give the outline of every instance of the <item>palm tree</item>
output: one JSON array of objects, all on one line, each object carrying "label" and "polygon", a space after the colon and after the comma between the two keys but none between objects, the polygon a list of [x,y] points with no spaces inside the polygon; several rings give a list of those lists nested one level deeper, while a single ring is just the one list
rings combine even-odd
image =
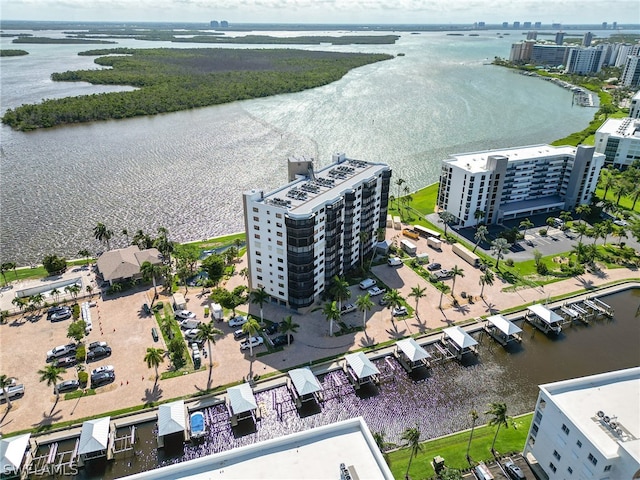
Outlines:
[{"label": "palm tree", "polygon": [[482,288],[481,289],[480,297],[483,297],[483,292],[485,285],[487,285],[492,286],[495,278],[493,273],[491,270],[487,269],[484,273],[484,274],[480,276],[479,283],[480,284]]},{"label": "palm tree", "polygon": [[108,229],[104,223],[99,222],[93,229],[93,233],[95,238],[106,245],[107,250],[110,250],[110,242],[109,242],[113,235],[112,231]]},{"label": "palm tree", "polygon": [[480,221],[485,219],[485,212],[479,209],[477,209],[474,213],[474,218],[476,221],[476,227],[479,227],[480,225]]},{"label": "palm tree", "polygon": [[78,295],[80,291],[81,290],[79,285],[78,284],[74,284],[66,287],[65,286],[65,291],[70,294],[73,299],[76,300]]},{"label": "palm tree", "polygon": [[440,289],[441,293],[439,303],[439,309],[443,310],[442,309],[442,304],[443,296],[445,293],[449,293],[450,289],[451,288],[447,285],[443,283],[442,284],[439,289]]},{"label": "palm tree", "polygon": [[392,322],[394,318],[393,315],[393,309],[401,307],[404,300],[397,289],[393,289],[389,291],[383,296],[388,303],[388,308],[392,309],[392,314],[391,318]]},{"label": "palm tree", "polygon": [[57,387],[57,383],[63,379],[62,374],[66,373],[66,369],[58,367],[54,364],[49,364],[42,369],[37,372],[40,376],[40,382],[46,382],[49,387],[53,385],[56,396],[56,404],[59,398],[59,393]]},{"label": "palm tree", "polygon": [[405,475],[405,478],[408,479],[410,467],[413,459],[421,449],[420,440],[420,431],[417,425],[414,427],[409,427],[405,429],[401,437],[401,439],[405,441],[410,450],[410,457]]},{"label": "palm tree", "polygon": [[472,427],[471,429],[470,436],[467,448],[466,457],[470,464],[470,457],[469,455],[470,447],[474,431],[475,425],[475,423],[479,417],[479,416],[478,412],[474,409],[472,409],[469,413],[471,417],[472,421]]},{"label": "palm tree", "polygon": [[559,218],[565,222],[565,224],[574,220],[570,212],[568,211],[561,211],[560,215],[559,213]]},{"label": "palm tree", "polygon": [[496,268],[498,268],[500,259],[508,252],[511,246],[506,239],[500,237],[494,240],[491,244],[491,250],[495,255],[497,259]]},{"label": "palm tree", "polygon": [[632,192],[633,189],[629,182],[620,179],[612,189],[617,196],[616,199],[616,205],[620,206],[619,205],[622,196],[625,196]]},{"label": "palm tree", "polygon": [[439,213],[440,220],[444,223],[444,233],[445,239],[447,236],[447,227],[455,221],[455,216],[446,210]]},{"label": "palm tree", "polygon": [[199,340],[203,342],[207,342],[208,353],[210,366],[211,370],[213,366],[212,362],[211,343],[215,344],[215,336],[224,334],[222,331],[214,327],[213,322],[206,323],[202,322],[199,327],[199,331],[196,337]]},{"label": "palm tree", "polygon": [[159,348],[148,347],[144,359],[149,369],[150,368],[155,367],[155,374],[156,382],[159,376],[158,373],[158,368],[160,364],[164,361],[164,350]]},{"label": "palm tree", "polygon": [[0,265],[0,274],[2,275],[4,282],[5,286],[7,285],[6,272],[10,270],[9,265],[8,263],[3,263],[1,264]]},{"label": "palm tree", "polygon": [[158,296],[157,292],[156,275],[160,273],[161,269],[161,266],[157,264],[154,264],[148,261],[144,261],[140,267],[140,271],[144,280],[147,281],[151,279],[153,284],[154,290],[154,298]]},{"label": "palm tree", "polygon": [[340,315],[341,313],[336,301],[331,301],[333,302],[328,302],[324,305],[323,310],[323,314],[330,323],[330,336],[334,335],[333,334],[333,321],[340,321]]},{"label": "palm tree", "polygon": [[11,301],[11,303],[17,307],[20,311],[20,312],[24,311],[24,310],[28,303],[28,299],[25,297],[14,297]]},{"label": "palm tree", "polygon": [[92,285],[87,285],[86,287],[86,291],[89,296],[91,297],[93,292],[93,288]]},{"label": "palm tree", "polygon": [[44,301],[44,295],[41,293],[39,293],[30,297],[29,298],[30,302],[38,309],[43,305]]},{"label": "palm tree", "polygon": [[396,198],[397,202],[396,204],[399,210],[399,201],[401,194],[401,188],[404,183],[406,183],[406,181],[404,179],[400,178],[398,178],[395,183],[398,188],[397,189],[397,194]]},{"label": "palm tree", "polygon": [[454,295],[454,291],[456,279],[459,276],[463,278],[465,276],[464,274],[464,270],[456,265],[454,265],[454,266],[450,271],[453,280],[451,290],[452,297]]},{"label": "palm tree", "polygon": [[85,264],[89,265],[89,259],[91,255],[88,249],[82,249],[78,251],[77,255],[82,258],[85,258]]},{"label": "palm tree", "polygon": [[249,271],[248,267],[243,267],[239,272],[240,276],[241,276],[246,280],[248,279],[249,275]]},{"label": "palm tree", "polygon": [[342,301],[351,297],[351,293],[348,282],[342,278],[336,275],[333,279],[329,291],[333,298],[338,301],[338,307],[340,311],[342,307]]},{"label": "palm tree", "polygon": [[50,291],[50,295],[53,297],[54,297],[56,303],[58,303],[61,292],[56,288],[55,288]]},{"label": "palm tree", "polygon": [[600,177],[598,182],[598,186],[604,189],[603,200],[606,200],[607,194],[609,189],[614,186],[617,182],[616,177],[614,172],[608,169],[604,168],[600,170]]},{"label": "palm tree", "polygon": [[290,347],[290,337],[289,333],[296,333],[300,325],[294,322],[291,315],[290,315],[282,319],[280,326],[280,330],[283,334],[287,335],[287,343]]},{"label": "palm tree", "polygon": [[246,323],[242,327],[242,331],[247,334],[250,338],[249,337],[250,356],[253,356],[251,337],[256,336],[260,329],[260,324],[254,318],[250,317]]},{"label": "palm tree", "polygon": [[523,236],[523,238],[526,237],[526,231],[534,226],[533,222],[530,221],[529,218],[526,218],[526,219],[520,222],[519,227],[523,229],[524,229]]},{"label": "palm tree", "polygon": [[2,391],[3,395],[4,398],[7,404],[7,408],[10,409],[12,408],[11,400],[10,400],[7,387],[9,387],[12,383],[11,379],[6,375],[2,374],[4,375],[0,375],[0,391]]},{"label": "palm tree", "polygon": [[369,292],[367,294],[359,296],[356,300],[355,304],[358,309],[363,313],[363,328],[366,329],[366,320],[367,312],[372,308],[374,304],[371,300]]},{"label": "palm tree", "polygon": [[494,451],[495,444],[501,425],[508,429],[510,418],[507,414],[507,404],[500,402],[493,402],[489,404],[489,410],[485,412],[485,415],[492,415],[492,417],[488,423],[489,426],[497,426],[496,433],[495,433],[491,448],[492,453],[496,452]]},{"label": "palm tree", "polygon": [[575,226],[575,230],[578,235],[579,235],[578,242],[580,242],[585,234],[587,234],[589,229],[588,225],[584,223],[580,223],[576,225]]},{"label": "palm tree", "polygon": [[416,315],[417,315],[419,299],[425,297],[426,295],[426,287],[420,287],[420,285],[411,288],[411,293],[409,293],[409,296],[415,298],[415,307]]},{"label": "palm tree", "polygon": [[123,229],[122,229],[121,233],[126,239],[126,244],[128,245],[130,244],[129,239],[129,233],[127,229],[125,228]]},{"label": "palm tree", "polygon": [[259,288],[253,290],[250,294],[250,302],[259,305],[260,309],[260,318],[262,323],[264,322],[263,315],[263,304],[269,299],[269,295],[262,286]]},{"label": "palm tree", "polygon": [[486,236],[488,233],[488,229],[485,225],[482,225],[478,226],[474,235],[474,238],[476,242],[472,252],[475,252],[480,242],[485,241],[486,241]]},{"label": "palm tree", "polygon": [[591,207],[587,204],[581,204],[577,206],[575,210],[576,212],[579,216],[579,220],[582,221],[584,215],[589,215],[591,212]]}]

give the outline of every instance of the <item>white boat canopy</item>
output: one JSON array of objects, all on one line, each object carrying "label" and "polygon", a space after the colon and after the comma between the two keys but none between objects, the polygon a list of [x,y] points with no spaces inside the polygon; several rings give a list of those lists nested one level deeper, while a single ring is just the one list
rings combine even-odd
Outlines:
[{"label": "white boat canopy", "polygon": [[505,318],[501,315],[494,315],[487,318],[487,321],[502,332],[507,335],[514,335],[522,332],[522,329],[510,321]]},{"label": "white boat canopy", "polygon": [[528,310],[533,313],[541,319],[546,323],[550,325],[563,321],[562,317],[554,312],[548,309],[544,306],[540,304],[534,304],[536,305],[529,306]]},{"label": "white boat canopy", "polygon": [[25,434],[7,438],[2,438],[0,441],[0,472],[7,474],[12,471],[17,472],[20,468],[23,461],[26,450],[29,444],[30,433]]},{"label": "white boat canopy", "polygon": [[356,352],[358,353],[349,354],[345,356],[345,360],[354,371],[356,375],[359,379],[363,379],[371,376],[380,374],[379,370],[375,366],[366,356],[363,352]]},{"label": "white boat canopy", "polygon": [[98,419],[90,420],[83,423],[79,442],[78,454],[85,455],[100,451],[107,450],[110,425],[110,417],[104,417]]},{"label": "white boat canopy", "polygon": [[289,371],[288,373],[298,394],[302,396],[303,395],[311,394],[322,390],[322,387],[315,376],[309,368],[305,366],[305,368],[294,369]]},{"label": "white boat canopy", "polygon": [[233,415],[235,415],[250,411],[257,409],[257,404],[251,387],[247,382],[240,385],[228,388],[227,393]]},{"label": "white boat canopy", "polygon": [[165,404],[159,406],[158,411],[158,436],[163,436],[184,431],[186,426],[184,401],[181,400]]},{"label": "white boat canopy", "polygon": [[472,337],[468,333],[458,326],[455,326],[444,329],[443,332],[444,334],[461,349],[471,348],[479,343]]},{"label": "white boat canopy", "polygon": [[401,349],[408,359],[413,362],[419,361],[425,359],[431,358],[431,355],[412,338],[408,338],[399,341],[396,343],[397,347]]}]

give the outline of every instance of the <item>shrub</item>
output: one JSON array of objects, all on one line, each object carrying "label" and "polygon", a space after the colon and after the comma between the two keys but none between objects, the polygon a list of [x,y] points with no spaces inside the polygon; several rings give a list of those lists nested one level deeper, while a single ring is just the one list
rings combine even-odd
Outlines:
[{"label": "shrub", "polygon": [[156,303],[153,308],[155,311],[159,311],[163,309],[164,305],[162,301],[160,301]]},{"label": "shrub", "polygon": [[549,271],[547,266],[546,263],[542,262],[540,262],[536,267],[537,273],[541,275],[545,275],[548,274],[548,270]]},{"label": "shrub", "polygon": [[43,260],[43,265],[49,275],[57,275],[61,274],[65,272],[67,267],[67,260],[63,257],[59,257],[56,255],[46,255]]},{"label": "shrub", "polygon": [[542,236],[546,236],[548,231],[546,230],[548,229],[540,229],[538,233]]},{"label": "shrub", "polygon": [[85,361],[86,353],[86,347],[83,345],[79,345],[76,351],[75,357],[78,362],[83,362]]},{"label": "shrub", "polygon": [[514,260],[510,258],[507,258],[504,263],[509,267],[513,267],[514,265]]},{"label": "shrub", "polygon": [[89,375],[86,371],[79,371],[78,374],[78,378],[79,382],[83,388],[87,385],[88,381]]},{"label": "shrub", "polygon": [[80,308],[78,304],[77,303],[73,305],[72,310],[72,315],[74,319],[74,320],[78,320],[80,316]]}]

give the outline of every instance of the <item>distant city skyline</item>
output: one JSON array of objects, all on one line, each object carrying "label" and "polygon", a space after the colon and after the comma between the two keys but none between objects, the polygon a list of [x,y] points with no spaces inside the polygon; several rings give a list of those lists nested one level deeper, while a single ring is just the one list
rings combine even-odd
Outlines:
[{"label": "distant city skyline", "polygon": [[570,24],[640,23],[640,3],[636,0],[397,0],[391,2],[385,0],[100,0],[0,0],[0,16],[4,20],[65,21],[208,22],[212,20],[228,21],[231,25],[241,23],[318,23],[341,24],[472,24],[479,21],[489,24],[539,22],[548,25],[552,23]]}]

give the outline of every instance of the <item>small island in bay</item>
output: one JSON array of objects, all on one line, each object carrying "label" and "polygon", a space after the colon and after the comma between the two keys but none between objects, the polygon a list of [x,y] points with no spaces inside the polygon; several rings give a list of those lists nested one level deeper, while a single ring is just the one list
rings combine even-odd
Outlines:
[{"label": "small island in bay", "polygon": [[7,110],[1,121],[17,130],[24,131],[66,124],[125,118],[171,112],[285,93],[292,93],[325,85],[340,79],[350,70],[375,62],[392,59],[392,55],[298,50],[290,49],[262,49],[256,50],[208,48],[180,49],[142,49],[117,48],[94,50],[79,55],[103,55],[95,59],[96,64],[109,68],[101,70],[84,70],[55,73],[50,77],[55,81],[83,81],[98,85],[126,85],[136,87],[134,91],[104,93],[48,100]]},{"label": "small island in bay", "polygon": [[30,53],[24,50],[14,49],[0,49],[0,57],[1,57],[24,56],[29,54]]},{"label": "small island in bay", "polygon": [[11,41],[12,43],[19,44],[114,44],[118,42],[112,41],[81,38],[57,38],[43,37],[21,36]]}]

